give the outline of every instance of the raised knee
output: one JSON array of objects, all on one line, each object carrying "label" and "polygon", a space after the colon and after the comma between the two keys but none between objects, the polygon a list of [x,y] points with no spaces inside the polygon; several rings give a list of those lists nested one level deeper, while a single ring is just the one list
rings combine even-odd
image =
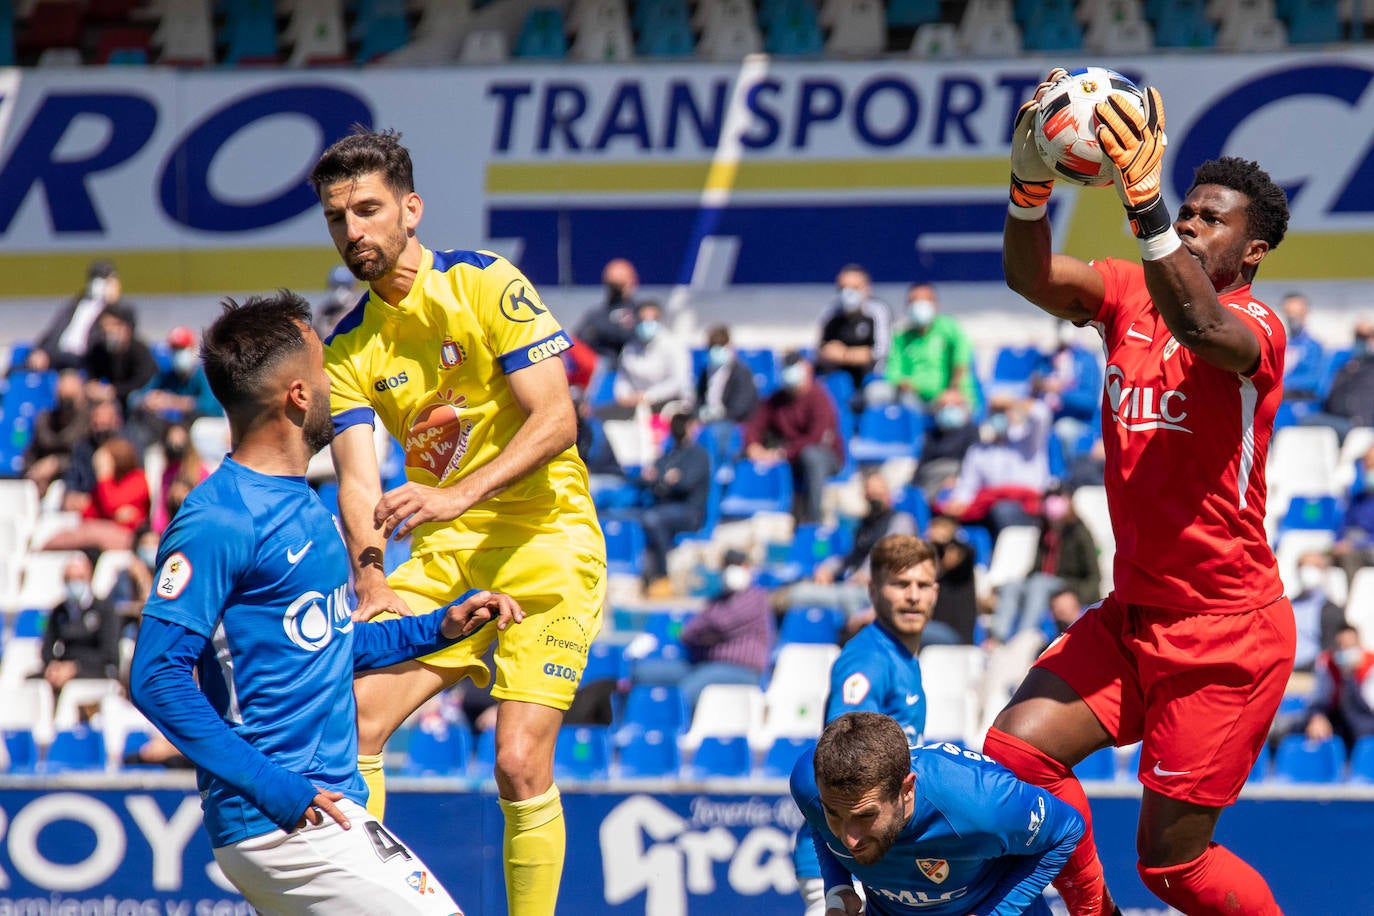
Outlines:
[{"label": "raised knee", "polygon": [[512,740],[498,742],[494,775],[502,797],[517,800],[534,797],[546,791],[552,783],[552,761],[550,753],[545,753],[536,743],[520,736]]},{"label": "raised knee", "polygon": [[380,720],[366,718],[360,713],[357,720],[358,740],[358,753],[363,754],[379,754],[383,752],[385,743],[390,734]]}]

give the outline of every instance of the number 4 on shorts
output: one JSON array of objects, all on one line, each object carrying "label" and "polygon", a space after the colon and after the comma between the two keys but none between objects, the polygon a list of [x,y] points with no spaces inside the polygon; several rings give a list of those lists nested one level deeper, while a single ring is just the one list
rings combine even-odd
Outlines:
[{"label": "number 4 on shorts", "polygon": [[391,834],[379,821],[368,821],[364,826],[375,851],[382,862],[386,862],[398,855],[402,856],[408,860],[413,857],[405,846]]}]

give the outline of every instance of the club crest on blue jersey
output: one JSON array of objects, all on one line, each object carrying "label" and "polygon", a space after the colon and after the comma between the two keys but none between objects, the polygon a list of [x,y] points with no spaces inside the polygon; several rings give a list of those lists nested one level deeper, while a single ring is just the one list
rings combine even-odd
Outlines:
[{"label": "club crest on blue jersey", "polygon": [[948,861],[943,859],[917,858],[915,862],[916,866],[927,879],[937,884],[941,883],[948,878],[950,871]]},{"label": "club crest on blue jersey", "polygon": [[283,626],[287,637],[297,647],[310,652],[317,652],[329,645],[336,631],[341,634],[349,633],[353,626],[346,583],[337,587],[327,596],[317,591],[308,591],[293,601],[283,616]]}]

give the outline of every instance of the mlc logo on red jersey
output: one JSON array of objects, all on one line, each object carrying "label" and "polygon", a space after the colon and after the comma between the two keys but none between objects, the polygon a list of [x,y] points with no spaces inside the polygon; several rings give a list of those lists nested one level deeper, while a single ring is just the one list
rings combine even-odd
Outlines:
[{"label": "mlc logo on red jersey", "polygon": [[1108,365],[1106,372],[1106,389],[1115,421],[1129,431],[1164,429],[1191,432],[1186,426],[1180,425],[1188,418],[1182,404],[1187,398],[1183,392],[1173,389],[1158,391],[1153,387],[1126,386],[1124,370],[1115,365]]}]

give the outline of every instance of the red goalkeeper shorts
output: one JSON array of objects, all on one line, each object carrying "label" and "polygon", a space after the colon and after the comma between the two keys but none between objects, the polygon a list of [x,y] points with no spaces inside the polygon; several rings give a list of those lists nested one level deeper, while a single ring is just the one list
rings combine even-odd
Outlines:
[{"label": "red goalkeeper shorts", "polygon": [[1119,747],[1141,741],[1139,779],[1147,787],[1169,798],[1211,807],[1233,804],[1263,746],[1292,670],[1296,637],[1292,606],[1286,598],[1245,613],[1219,615],[1181,612],[1118,602],[1114,593],[1092,607],[1043,653],[1036,665],[1062,678],[1086,703]]}]

